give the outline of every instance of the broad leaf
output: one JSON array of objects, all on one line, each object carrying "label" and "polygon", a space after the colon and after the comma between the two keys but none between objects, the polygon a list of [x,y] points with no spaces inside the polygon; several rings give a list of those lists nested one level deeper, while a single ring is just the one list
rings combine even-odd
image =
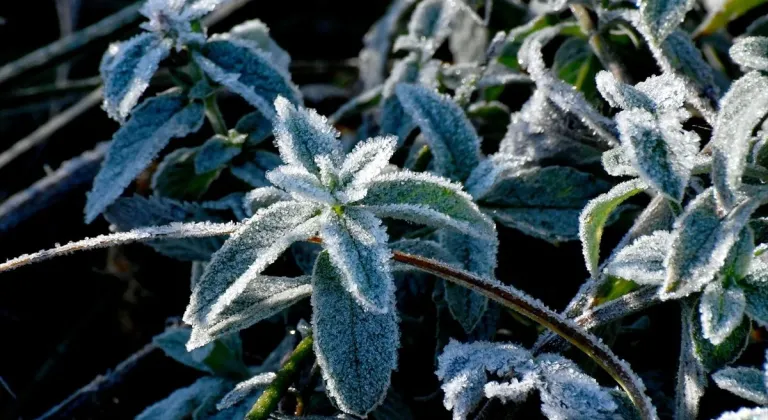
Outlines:
[{"label": "broad leaf", "polygon": [[746,306],[745,310],[748,316],[758,323],[763,326],[768,326],[768,265],[763,257],[758,257],[753,260],[749,273],[743,280],[742,285],[746,298]]},{"label": "broad leaf", "polygon": [[408,36],[406,42],[402,37],[396,41],[395,50],[398,44],[408,43],[418,46],[421,51],[422,59],[425,60],[432,56],[437,49],[448,36],[451,30],[451,25],[459,10],[458,5],[459,1],[430,0],[426,0],[419,3],[415,9],[408,25]]},{"label": "broad leaf", "polygon": [[599,196],[588,203],[579,216],[579,236],[582,243],[582,249],[587,268],[593,277],[597,274],[598,265],[600,256],[600,246],[603,230],[611,214],[622,202],[643,191],[647,188],[640,180],[631,180],[617,185],[608,192]]},{"label": "broad leaf", "polygon": [[258,111],[254,111],[242,117],[235,125],[235,129],[238,133],[247,135],[246,146],[251,147],[259,145],[271,135],[272,135],[272,121]]},{"label": "broad leaf", "polygon": [[426,87],[408,84],[399,84],[396,89],[397,95],[405,110],[419,126],[429,145],[437,172],[454,180],[465,180],[480,161],[480,140],[476,131],[460,107],[449,97],[443,96]]},{"label": "broad leaf", "polygon": [[301,95],[297,88],[293,85],[287,72],[271,60],[269,56],[255,47],[249,42],[234,38],[230,39],[215,38],[204,45],[202,52],[193,54],[193,59],[212,80],[225,86],[233,92],[241,96],[264,115],[272,118],[275,114],[273,103],[278,96],[286,97],[291,103],[301,103]]},{"label": "broad leaf", "polygon": [[110,204],[117,198],[136,176],[140,174],[156,155],[164,148],[171,138],[183,137],[198,130],[201,126],[204,118],[204,110],[202,104],[195,102],[189,103],[184,96],[174,93],[151,98],[135,109],[132,116],[115,134],[99,173],[95,178],[93,188],[88,196],[85,212],[85,219],[89,224]]},{"label": "broad leaf", "polygon": [[385,83],[382,93],[383,103],[381,108],[380,127],[380,133],[384,135],[388,134],[398,136],[398,147],[404,144],[408,135],[413,129],[415,125],[413,121],[405,111],[395,91],[396,86],[401,83],[414,83],[419,80],[420,64],[418,57],[414,52],[394,64],[390,74]]},{"label": "broad leaf", "polygon": [[198,200],[207,192],[210,186],[218,177],[220,172],[216,169],[208,172],[198,173],[195,166],[199,150],[198,148],[179,148],[166,155],[157,167],[152,177],[151,187],[155,195],[180,200]]},{"label": "broad leaf", "polygon": [[492,221],[482,214],[469,195],[462,191],[459,185],[426,173],[415,173],[407,171],[401,171],[380,175],[369,184],[366,197],[358,203],[381,217],[389,217],[440,228],[450,228],[469,235],[481,238],[491,236],[495,237],[495,226]]},{"label": "broad leaf", "polygon": [[270,184],[266,177],[266,173],[276,168],[282,164],[281,157],[273,153],[261,150],[257,150],[252,152],[246,151],[242,156],[246,159],[233,165],[229,168],[232,175],[245,182],[255,188],[266,187]]},{"label": "broad leaf", "polygon": [[389,296],[390,305],[385,314],[376,314],[366,310],[345,290],[343,277],[333,265],[327,252],[323,252],[317,257],[312,284],[312,304],[313,308],[312,323],[315,353],[322,372],[328,394],[344,412],[365,416],[383,401],[389,388],[391,373],[396,368],[399,343],[399,334],[393,295]]},{"label": "broad leaf", "polygon": [[311,294],[310,277],[306,276],[294,278],[255,275],[248,283],[245,289],[219,312],[210,314],[205,325],[193,325],[191,338],[187,344],[187,348],[197,348],[225,335],[239,331],[249,327],[280,312],[307,297]]},{"label": "broad leaf", "polygon": [[193,332],[187,328],[171,327],[151,340],[157,346],[168,356],[181,363],[204,372],[220,376],[241,375],[248,370],[242,359],[242,344],[238,334],[222,335],[220,340],[188,352],[186,345]]},{"label": "broad leaf", "polygon": [[245,195],[243,201],[243,206],[247,215],[252,216],[257,213],[260,209],[266,208],[278,202],[285,201],[291,201],[292,197],[287,193],[279,189],[272,187],[263,187],[261,188],[256,188]]},{"label": "broad leaf", "polygon": [[275,186],[289,193],[299,200],[307,200],[332,204],[336,202],[335,198],[321,182],[317,176],[307,171],[304,167],[296,165],[282,165],[266,173],[267,179]]},{"label": "broad leaf", "polygon": [[223,378],[208,376],[204,376],[188,387],[181,388],[175,391],[164,399],[144,409],[141,413],[136,416],[136,420],[186,419],[184,418],[191,418],[195,412],[202,411],[206,411],[206,405],[213,403],[215,404],[215,400],[211,401],[212,398],[217,398],[225,393],[232,386],[230,381]]},{"label": "broad leaf", "polygon": [[646,0],[639,3],[640,15],[643,23],[649,31],[655,42],[660,43],[671,33],[675,30],[680,23],[684,20],[685,15],[693,6],[696,1],[690,0]]},{"label": "broad leaf", "polygon": [[728,209],[732,208],[736,203],[740,194],[740,188],[752,137],[752,132],[768,113],[768,76],[758,72],[750,72],[733,83],[730,89],[721,101],[711,141],[713,158],[712,171],[712,182],[716,189],[719,202]]},{"label": "broad leaf", "polygon": [[768,390],[766,382],[766,373],[756,368],[740,367],[727,367],[714,373],[712,377],[717,386],[734,394],[748,400],[761,405],[768,405]]},{"label": "broad leaf", "polygon": [[767,0],[725,0],[711,3],[711,8],[708,15],[705,20],[696,31],[696,34],[702,36],[711,35],[723,28],[731,21],[738,18],[752,9],[764,3]]},{"label": "broad leaf", "polygon": [[229,137],[221,135],[216,135],[204,143],[198,150],[194,160],[195,172],[199,175],[222,168],[224,166],[241,153],[242,145],[245,140],[245,136],[239,136]]},{"label": "broad leaf", "polygon": [[746,68],[764,71],[768,71],[768,37],[757,36],[759,37],[746,37],[738,39],[728,51],[733,61]]},{"label": "broad leaf", "polygon": [[230,391],[217,403],[216,408],[219,410],[224,410],[238,404],[247,398],[252,396],[261,395],[260,391],[270,385],[276,378],[276,374],[272,372],[268,372],[264,373],[258,374],[247,380],[239,383]]},{"label": "broad leaf", "polygon": [[187,308],[183,320],[192,326],[207,325],[208,319],[225,309],[246,289],[251,281],[282,254],[293,242],[305,239],[315,234],[318,229],[318,219],[314,217],[320,209],[314,204],[288,201],[276,203],[267,208],[260,210],[226,241],[223,247],[213,255],[203,275],[194,288]]},{"label": "broad leaf", "polygon": [[698,151],[699,138],[695,133],[683,130],[677,121],[671,118],[664,118],[658,119],[648,111],[636,109],[624,111],[618,114],[616,118],[622,142],[630,160],[638,171],[640,175],[647,184],[657,189],[672,200],[677,202],[681,201],[695,162],[695,157]]},{"label": "broad leaf", "polygon": [[152,77],[157,70],[161,61],[168,56],[172,43],[168,40],[160,38],[150,33],[142,33],[124,42],[112,45],[105,54],[100,65],[100,71],[104,86],[104,98],[103,107],[110,117],[120,122],[124,121],[130,114],[147,88]]},{"label": "broad leaf", "polygon": [[273,40],[269,34],[269,29],[265,23],[257,19],[253,19],[232,27],[228,33],[229,36],[252,42],[258,48],[269,54],[272,61],[278,66],[287,72],[291,63],[291,59],[288,53],[284,50]]},{"label": "broad leaf", "polygon": [[716,346],[722,344],[733,331],[736,328],[740,325],[743,318],[746,305],[746,299],[743,290],[735,285],[730,285],[726,288],[719,280],[711,283],[705,288],[699,303],[703,336]]},{"label": "broad leaf", "polygon": [[610,260],[603,270],[605,274],[632,281],[636,283],[659,286],[664,283],[666,276],[666,269],[663,263],[670,248],[672,237],[671,233],[666,231],[657,231],[652,234],[639,237],[631,244],[623,248],[614,256]]},{"label": "broad leaf", "polygon": [[714,345],[707,339],[703,336],[702,327],[700,321],[700,315],[693,310],[692,319],[691,337],[693,341],[693,349],[695,357],[700,361],[707,372],[711,372],[719,369],[735,361],[741,354],[746,347],[749,341],[749,334],[751,330],[751,323],[746,317],[742,321],[726,339],[725,341],[718,345]]},{"label": "broad leaf", "polygon": [[548,354],[537,357],[538,370],[540,370],[541,380],[544,384],[539,386],[542,403],[541,412],[550,420],[567,420],[579,418],[588,419],[606,418],[618,408],[607,388],[600,387],[596,380],[581,372],[575,363],[558,355]]},{"label": "broad leaf", "polygon": [[654,101],[644,93],[632,86],[618,81],[614,77],[610,72],[604,71],[600,71],[596,76],[596,85],[603,98],[613,107],[620,108],[625,110],[638,108],[650,111],[655,111],[656,107]]},{"label": "broad leaf", "polygon": [[380,220],[367,211],[349,207],[341,214],[337,214],[333,211],[326,211],[323,218],[320,234],[332,262],[341,277],[343,286],[355,299],[358,304],[366,310],[373,313],[385,313],[391,306],[390,299],[394,292],[394,282],[390,269],[391,252],[387,246],[388,236]]},{"label": "broad leaf", "polygon": [[760,420],[768,417],[768,408],[745,408],[740,409],[736,411],[728,412],[723,413],[717,420]]},{"label": "broad leaf", "polygon": [[[698,95],[702,95],[712,101],[716,101],[720,96],[721,90],[725,88],[720,86],[721,82],[717,79],[716,72],[703,56],[701,51],[695,44],[688,33],[683,30],[675,30],[667,37],[661,46],[662,52],[666,59],[662,66],[666,72],[673,71],[685,76],[698,90]],[[693,98],[691,88],[687,88],[688,98]],[[691,101],[700,111],[703,109]],[[704,112],[709,119],[708,112]]]}]

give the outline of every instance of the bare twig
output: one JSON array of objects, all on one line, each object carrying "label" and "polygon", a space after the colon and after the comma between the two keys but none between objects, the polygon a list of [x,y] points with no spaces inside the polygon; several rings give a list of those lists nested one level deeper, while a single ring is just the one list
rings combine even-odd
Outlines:
[{"label": "bare twig", "polygon": [[82,30],[60,39],[48,45],[30,53],[0,68],[0,84],[18,76],[27,71],[47,64],[65,55],[73,52],[95,41],[110,35],[116,31],[133,23],[140,17],[139,10],[142,2],[138,2]]},{"label": "bare twig", "polygon": [[101,101],[101,96],[102,90],[100,88],[95,90],[76,103],[41,126],[29,135],[15,144],[0,155],[0,170],[2,168],[22,154],[38,145],[42,144],[53,134],[61,128],[96,105]]}]

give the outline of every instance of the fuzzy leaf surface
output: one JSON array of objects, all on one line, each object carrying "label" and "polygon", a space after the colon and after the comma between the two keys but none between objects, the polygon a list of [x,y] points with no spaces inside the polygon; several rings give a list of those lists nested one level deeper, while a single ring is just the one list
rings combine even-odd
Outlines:
[{"label": "fuzzy leaf surface", "polygon": [[766,381],[766,373],[756,368],[742,367],[727,367],[714,373],[712,377],[717,386],[734,394],[748,400],[761,405],[768,405],[768,391]]},{"label": "fuzzy leaf surface", "polygon": [[603,272],[608,275],[628,280],[641,284],[654,285],[658,286],[664,283],[666,276],[666,270],[664,262],[672,240],[672,233],[665,231],[658,231],[649,235],[641,236],[629,245],[621,249],[604,268]]}]

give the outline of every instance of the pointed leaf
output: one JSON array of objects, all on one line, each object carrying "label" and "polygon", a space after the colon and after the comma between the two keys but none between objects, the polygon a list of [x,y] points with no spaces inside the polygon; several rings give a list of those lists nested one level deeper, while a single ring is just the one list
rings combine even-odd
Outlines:
[{"label": "pointed leaf", "polygon": [[611,214],[622,202],[643,191],[647,188],[640,180],[631,180],[617,185],[608,192],[599,196],[587,204],[579,217],[579,236],[582,243],[582,249],[587,268],[593,277],[597,274],[598,265],[600,256],[600,246],[603,230]]},{"label": "pointed leaf", "polygon": [[567,420],[579,418],[589,419],[606,418],[618,408],[607,388],[600,387],[596,380],[580,371],[575,363],[558,355],[548,354],[537,357],[538,368],[541,372],[541,380],[545,385],[539,385],[542,403],[542,413],[550,420]]},{"label": "pointed leaf", "polygon": [[208,319],[227,307],[245,290],[252,279],[274,261],[294,242],[312,236],[318,229],[318,219],[313,217],[318,211],[318,207],[314,204],[289,201],[276,203],[267,208],[260,210],[226,241],[223,247],[213,255],[203,275],[192,292],[190,300],[183,318],[185,322],[194,326],[207,324]]},{"label": "pointed leaf", "polygon": [[743,175],[752,138],[752,132],[768,113],[768,76],[758,72],[750,72],[733,83],[730,89],[722,99],[720,105],[720,111],[717,116],[711,141],[713,158],[712,169],[712,182],[716,189],[719,202],[728,209],[734,206],[740,193],[741,179]]},{"label": "pointed leaf", "polygon": [[277,375],[273,372],[268,372],[264,373],[258,374],[247,380],[239,383],[230,391],[217,403],[216,408],[219,410],[224,410],[234,406],[250,396],[261,395],[260,391],[270,385]]},{"label": "pointed leaf", "polygon": [[482,238],[496,235],[494,223],[482,214],[469,195],[462,191],[460,186],[445,179],[425,173],[415,173],[408,171],[400,171],[378,176],[369,185],[366,197],[358,203],[381,217],[390,217],[441,228],[450,228],[466,234]]},{"label": "pointed leaf", "polygon": [[157,70],[161,61],[168,56],[171,46],[171,42],[158,37],[154,34],[145,32],[121,43],[112,45],[102,60],[100,71],[104,86],[104,100],[103,107],[110,117],[120,122],[124,121],[129,115],[148,86],[151,78]]},{"label": "pointed leaf", "polygon": [[333,264],[341,276],[344,287],[365,310],[378,314],[386,312],[391,305],[390,299],[394,292],[394,282],[390,269],[391,252],[387,246],[388,238],[380,220],[367,211],[349,207],[342,215],[328,210],[324,216],[320,234]]},{"label": "pointed leaf", "polygon": [[480,161],[480,140],[475,129],[460,107],[449,97],[441,95],[424,86],[409,84],[399,84],[396,89],[397,95],[405,110],[419,126],[429,145],[435,162],[437,172],[454,180],[465,180]]},{"label": "pointed leaf", "polygon": [[195,171],[198,175],[219,169],[224,166],[241,153],[243,143],[246,136],[231,138],[221,135],[216,135],[204,143],[198,150],[194,161]]},{"label": "pointed leaf", "polygon": [[765,378],[766,378],[766,373],[756,368],[740,367],[727,367],[714,373],[712,377],[717,386],[734,394],[743,398],[761,405],[768,405],[768,391]]},{"label": "pointed leaf", "polygon": [[253,147],[259,145],[270,136],[272,135],[272,121],[266,117],[259,111],[254,111],[240,118],[235,126],[235,130],[239,133],[247,135],[246,145],[249,147]]},{"label": "pointed leaf", "polygon": [[666,277],[666,269],[663,263],[670,248],[672,239],[672,233],[665,231],[657,231],[652,234],[639,237],[631,244],[623,248],[612,258],[603,270],[605,274],[632,281],[636,283],[659,286],[663,284]]},{"label": "pointed leaf", "polygon": [[338,175],[340,184],[349,188],[363,187],[367,183],[381,173],[385,166],[389,164],[389,160],[395,152],[397,139],[392,136],[372,138],[358,143],[350,153],[348,153]]},{"label": "pointed leaf", "polygon": [[90,223],[110,204],[119,196],[128,185],[151,161],[165,146],[171,138],[183,137],[198,130],[201,126],[204,118],[204,112],[202,104],[195,102],[190,103],[181,95],[175,93],[157,96],[146,101],[134,110],[133,115],[115,134],[100,171],[95,179],[93,188],[89,194],[85,214],[86,222]]},{"label": "pointed leaf", "polygon": [[620,82],[609,72],[605,71],[600,71],[596,76],[596,85],[603,98],[613,107],[620,108],[625,110],[638,108],[650,111],[654,111],[656,107],[652,99],[642,92],[637,89],[633,86]]},{"label": "pointed leaf", "polygon": [[397,364],[397,350],[399,346],[399,334],[393,295],[388,296],[390,304],[385,314],[376,314],[366,310],[343,288],[344,278],[333,265],[327,252],[322,252],[318,257],[313,275],[312,292],[314,348],[326,385],[327,391],[342,411],[363,417],[383,401],[390,386],[390,377]]},{"label": "pointed leaf", "polygon": [[291,81],[288,73],[272,61],[268,55],[254,47],[251,43],[234,38],[214,38],[203,46],[202,53],[193,53],[193,59],[212,80],[225,86],[233,92],[241,96],[264,115],[272,118],[275,114],[273,103],[278,96],[286,97],[291,103],[301,103],[301,94]]},{"label": "pointed leaf", "polygon": [[729,53],[733,61],[746,68],[764,71],[768,71],[768,37],[757,36],[759,37],[744,37],[737,40],[730,48]]},{"label": "pointed leaf", "polygon": [[268,53],[275,64],[287,72],[289,68],[291,61],[290,55],[274,41],[269,34],[270,30],[266,24],[258,19],[253,19],[232,27],[228,33],[229,36],[252,42],[260,49]]},{"label": "pointed leaf", "polygon": [[708,339],[704,338],[700,321],[700,315],[696,311],[692,311],[692,321],[691,335],[693,342],[693,349],[695,357],[700,361],[707,372],[711,372],[719,369],[735,361],[741,354],[746,347],[749,341],[749,336],[751,329],[751,323],[746,317],[742,321],[726,339],[725,341],[718,345],[713,345]]},{"label": "pointed leaf", "polygon": [[395,91],[396,86],[401,83],[414,83],[419,80],[420,66],[418,55],[413,53],[395,63],[388,78],[385,83],[382,93],[383,102],[382,106],[380,122],[380,133],[384,135],[388,134],[398,136],[398,146],[405,144],[406,138],[415,126],[414,122],[408,113],[406,113]]},{"label": "pointed leaf", "polygon": [[768,265],[763,257],[753,259],[749,273],[744,279],[742,285],[746,298],[746,306],[745,310],[748,316],[762,326],[768,326]]},{"label": "pointed leaf", "polygon": [[731,21],[738,18],[752,9],[764,3],[767,0],[724,0],[710,4],[709,14],[704,22],[695,31],[697,35],[702,36],[711,35],[727,25]]},{"label": "pointed leaf", "polygon": [[199,148],[179,148],[166,155],[157,167],[152,177],[151,186],[154,193],[159,196],[181,200],[198,200],[206,193],[211,185],[218,177],[220,172],[215,170],[198,174],[195,167]]},{"label": "pointed leaf", "polygon": [[243,206],[247,215],[252,216],[257,213],[260,209],[268,207],[278,202],[285,201],[292,201],[292,197],[288,193],[273,187],[264,187],[260,188],[257,188],[246,194],[243,200]]},{"label": "pointed leaf", "polygon": [[332,195],[316,176],[307,171],[304,167],[296,165],[282,165],[266,173],[267,179],[275,186],[284,190],[298,199],[304,199],[314,201],[323,202],[331,204],[335,203],[335,199]]},{"label": "pointed leaf", "polygon": [[713,345],[721,345],[733,331],[733,330],[739,326],[744,316],[746,301],[743,291],[737,286],[724,287],[722,283],[717,281],[710,284],[705,288],[699,303],[703,336],[709,340]]},{"label": "pointed leaf", "polygon": [[740,409],[737,411],[726,412],[716,419],[718,420],[760,420],[768,417],[768,408],[745,408]]},{"label": "pointed leaf", "polygon": [[692,8],[695,3],[693,0],[646,0],[639,3],[640,15],[643,23],[647,28],[655,41],[660,43],[672,32],[676,29],[679,24],[683,21],[688,10]]},{"label": "pointed leaf", "polygon": [[144,409],[141,413],[136,416],[137,420],[183,419],[192,417],[193,413],[205,404],[210,397],[220,395],[227,391],[230,386],[230,382],[223,378],[208,376],[204,376],[188,387],[181,388],[175,391],[164,399]]}]

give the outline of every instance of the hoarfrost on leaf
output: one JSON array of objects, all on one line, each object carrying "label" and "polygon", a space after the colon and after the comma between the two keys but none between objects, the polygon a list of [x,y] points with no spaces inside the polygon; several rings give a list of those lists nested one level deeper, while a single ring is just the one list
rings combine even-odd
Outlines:
[{"label": "hoarfrost on leaf", "polygon": [[768,408],[745,408],[740,409],[736,411],[732,411],[723,413],[717,420],[763,420],[768,418]]},{"label": "hoarfrost on leaf", "polygon": [[717,386],[734,394],[755,403],[768,406],[768,391],[766,381],[766,372],[755,368],[743,367],[727,367],[714,373],[712,377]]},{"label": "hoarfrost on leaf", "polygon": [[641,284],[660,286],[664,283],[666,276],[666,270],[664,263],[667,253],[671,246],[672,234],[666,231],[657,231],[651,234],[639,237],[635,241],[623,248],[614,256],[610,260],[603,270],[605,274],[632,281]]},{"label": "hoarfrost on leaf", "polygon": [[247,380],[239,383],[230,391],[217,403],[216,408],[219,410],[224,410],[234,406],[249,397],[257,393],[264,388],[270,385],[272,381],[276,378],[276,374],[272,372],[266,372],[258,374]]},{"label": "hoarfrost on leaf", "polygon": [[721,344],[741,323],[746,305],[746,299],[744,293],[741,288],[735,285],[724,286],[721,282],[715,281],[706,286],[702,295],[699,305],[699,309],[701,316],[702,330],[704,337],[708,339],[712,344],[717,345]]},{"label": "hoarfrost on leaf", "polygon": [[640,17],[643,23],[652,36],[654,41],[660,44],[669,34],[673,32],[684,19],[685,15],[695,4],[695,0],[644,0],[639,2]]},{"label": "hoarfrost on leaf", "polygon": [[757,36],[755,37],[744,37],[737,40],[730,49],[729,53],[734,62],[746,68],[763,71],[768,71],[768,37]]}]

